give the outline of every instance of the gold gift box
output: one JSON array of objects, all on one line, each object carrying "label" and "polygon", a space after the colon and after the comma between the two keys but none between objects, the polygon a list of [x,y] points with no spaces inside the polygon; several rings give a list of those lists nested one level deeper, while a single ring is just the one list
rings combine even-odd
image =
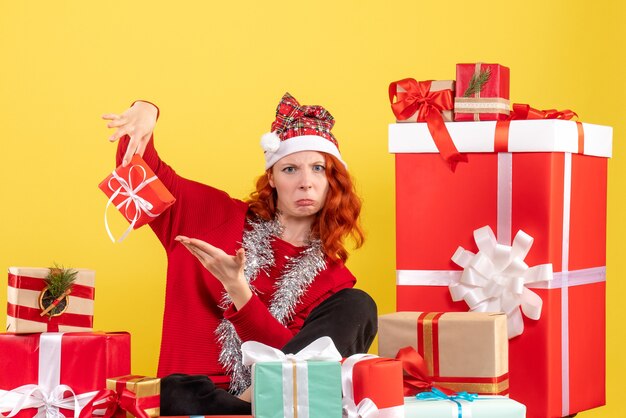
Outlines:
[{"label": "gold gift box", "polygon": [[398,312],[379,316],[379,329],[378,350],[381,357],[395,358],[400,349],[407,346],[415,348],[424,359],[429,373],[435,385],[456,391],[465,391],[484,395],[488,394],[505,395],[509,390],[507,317],[502,313],[454,312]]},{"label": "gold gift box", "polygon": [[[129,375],[106,379],[106,388],[121,393],[120,386],[125,383],[124,388],[135,394],[139,404],[141,406],[142,399],[155,396],[160,396],[160,378],[131,375]],[[150,408],[146,409],[142,408],[150,417],[160,417],[160,406]],[[129,413],[118,410],[114,416],[115,417],[124,417],[131,418],[134,416]]]}]

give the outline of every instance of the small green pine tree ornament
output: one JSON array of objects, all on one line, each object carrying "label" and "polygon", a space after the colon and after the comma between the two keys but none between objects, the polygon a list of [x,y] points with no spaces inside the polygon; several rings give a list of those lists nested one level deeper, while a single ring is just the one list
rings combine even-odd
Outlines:
[{"label": "small green pine tree ornament", "polygon": [[56,265],[48,270],[50,270],[44,282],[46,283],[46,287],[42,292],[40,299],[40,307],[42,311],[41,316],[47,315],[51,317],[62,314],[68,306],[68,297],[71,292],[71,289],[76,279],[78,272],[72,269],[66,269]]},{"label": "small green pine tree ornament", "polygon": [[477,74],[475,73],[472,77],[469,83],[468,87],[465,91],[462,97],[469,97],[477,93],[481,92],[485,85],[489,81],[491,74],[490,69],[488,68],[485,70],[481,71]]}]

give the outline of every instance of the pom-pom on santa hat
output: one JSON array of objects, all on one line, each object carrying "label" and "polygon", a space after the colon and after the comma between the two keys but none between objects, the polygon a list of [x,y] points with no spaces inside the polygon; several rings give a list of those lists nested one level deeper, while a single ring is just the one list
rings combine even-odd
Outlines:
[{"label": "pom-pom on santa hat", "polygon": [[335,120],[330,113],[321,106],[301,106],[295,98],[288,93],[285,93],[278,105],[276,111],[276,117],[271,127],[271,132],[263,135],[261,141],[261,145],[263,149],[266,162],[265,169],[270,168],[279,160],[287,155],[302,151],[315,151],[327,153],[334,156],[346,166],[340,155],[337,141],[331,132]]}]

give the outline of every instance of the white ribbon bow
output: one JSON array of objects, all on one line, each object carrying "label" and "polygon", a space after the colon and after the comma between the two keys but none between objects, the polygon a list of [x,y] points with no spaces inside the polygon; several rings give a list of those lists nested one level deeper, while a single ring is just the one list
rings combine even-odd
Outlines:
[{"label": "white ribbon bow", "polygon": [[530,319],[537,320],[541,317],[542,301],[538,295],[526,287],[527,284],[552,280],[552,263],[529,267],[524,260],[533,243],[533,238],[521,230],[516,234],[512,246],[498,244],[495,236],[489,225],[474,231],[474,238],[479,250],[476,254],[459,247],[451,259],[464,269],[460,281],[449,286],[453,301],[465,300],[471,311],[484,312],[503,312],[507,314],[508,337],[512,338],[523,333],[524,327],[521,311]]},{"label": "white ribbon bow", "polygon": [[[122,242],[132,230],[137,221],[144,212],[151,217],[157,217],[158,215],[152,214],[153,205],[148,201],[137,195],[140,191],[150,183],[158,179],[155,175],[147,179],[147,175],[146,170],[141,165],[132,165],[128,172],[128,181],[118,175],[114,169],[112,176],[108,182],[108,188],[114,192],[109,199],[105,208],[104,219],[106,230],[110,239],[114,242],[116,241],[109,228],[107,216],[107,210],[115,198],[119,195],[127,197],[115,207],[119,210],[124,206],[125,216],[131,222],[129,226],[121,237],[117,242]],[[142,173],[142,181],[135,187],[133,186],[131,173],[133,169],[139,169]],[[134,207],[135,213],[131,220],[129,213],[130,207]],[[116,188],[111,184],[114,180],[118,182],[120,186]]]},{"label": "white ribbon bow", "polygon": [[312,360],[321,361],[341,361],[341,356],[330,337],[325,336],[314,341],[296,354],[285,354],[279,350],[261,343],[254,341],[244,342],[241,347],[243,364],[249,366],[255,363],[262,362],[284,361],[288,360],[296,362]]},{"label": "white ribbon bow", "polygon": [[356,363],[362,360],[373,358],[377,358],[378,356],[366,354],[356,354],[347,358],[342,365],[342,385],[343,395],[342,404],[343,418],[377,418],[379,415],[379,410],[375,403],[369,398],[363,398],[358,405],[355,404],[353,386],[353,369]]},{"label": "white ribbon bow", "polygon": [[[40,386],[32,384],[28,385],[24,385],[10,391],[0,391],[0,416],[9,418],[15,416],[24,409],[35,408],[39,408],[35,418],[62,418],[66,417],[58,410],[61,409],[74,410],[73,418],[78,418],[81,410],[98,392],[97,391],[76,395],[72,389],[66,385],[58,385],[48,393]],[[72,394],[68,397],[64,398],[65,391]],[[4,415],[3,412],[9,412],[9,415]]]}]

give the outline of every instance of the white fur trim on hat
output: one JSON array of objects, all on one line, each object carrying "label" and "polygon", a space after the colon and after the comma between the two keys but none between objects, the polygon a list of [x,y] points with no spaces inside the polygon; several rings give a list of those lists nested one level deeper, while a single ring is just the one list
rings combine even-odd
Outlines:
[{"label": "white fur trim on hat", "polygon": [[280,145],[280,139],[277,134],[273,132],[265,133],[261,138],[261,146],[265,152],[269,153],[273,153],[277,151]]},{"label": "white fur trim on hat", "polygon": [[277,150],[272,152],[268,151],[265,152],[265,157],[266,163],[265,168],[267,169],[271,167],[282,158],[291,154],[302,151],[315,151],[327,153],[337,158],[347,169],[347,165],[342,159],[339,151],[335,144],[328,139],[320,136],[312,135],[305,135],[294,137],[281,141]]}]

